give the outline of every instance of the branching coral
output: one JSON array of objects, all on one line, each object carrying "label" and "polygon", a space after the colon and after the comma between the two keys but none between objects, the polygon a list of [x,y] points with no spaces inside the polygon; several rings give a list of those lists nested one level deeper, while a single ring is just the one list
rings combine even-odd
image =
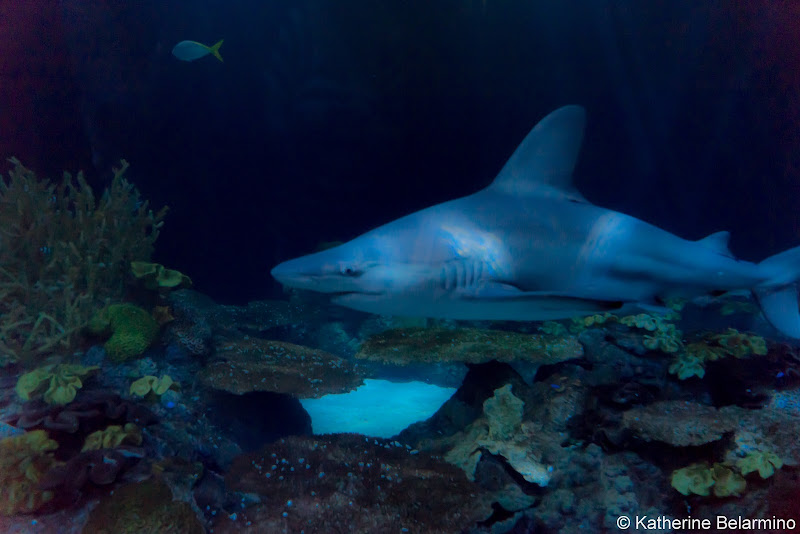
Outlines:
[{"label": "branching coral", "polygon": [[74,177],[66,173],[59,183],[39,179],[16,159],[10,159],[13,166],[7,178],[0,177],[0,354],[15,359],[25,356],[33,357],[57,350],[67,350],[73,346],[79,333],[94,312],[108,301],[121,298],[130,261],[149,261],[166,212],[166,207],[155,214],[141,198],[136,188],[123,177],[128,165],[123,159],[109,187],[97,198],[81,173]]}]

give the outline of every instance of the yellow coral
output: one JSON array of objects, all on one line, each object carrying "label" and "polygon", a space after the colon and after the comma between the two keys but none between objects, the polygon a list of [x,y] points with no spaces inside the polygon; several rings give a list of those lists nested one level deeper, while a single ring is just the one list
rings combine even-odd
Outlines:
[{"label": "yellow coral", "polygon": [[8,516],[20,513],[31,513],[53,498],[53,492],[39,490],[39,482],[42,476],[58,463],[51,454],[59,445],[43,430],[37,430],[0,440],[0,514]]},{"label": "yellow coral", "polygon": [[175,384],[172,378],[168,375],[164,375],[160,378],[150,375],[148,375],[136,380],[131,384],[129,392],[133,395],[143,397],[152,391],[156,395],[162,395]]},{"label": "yellow coral", "polygon": [[691,494],[706,496],[710,495],[710,489],[715,483],[712,470],[706,463],[697,463],[683,468],[677,469],[672,473],[671,480],[672,487],[682,494],[687,496]]},{"label": "yellow coral", "polygon": [[757,355],[767,355],[767,350],[766,341],[760,336],[746,334],[730,327],[725,333],[714,335],[712,338],[729,354],[737,358],[743,358],[752,354]]},{"label": "yellow coral", "polygon": [[173,289],[179,287],[191,287],[192,283],[190,278],[177,270],[169,269],[160,264],[147,262],[136,261],[131,263],[131,272],[136,278],[144,281],[145,287],[151,290],[162,289]]},{"label": "yellow coral", "polygon": [[64,405],[72,401],[83,384],[80,378],[100,369],[96,366],[84,366],[72,364],[52,364],[34,370],[21,376],[18,380],[15,390],[22,400],[31,400],[41,395],[44,401],[50,404]]},{"label": "yellow coral", "polygon": [[142,440],[142,434],[140,429],[134,424],[128,423],[123,426],[117,425],[112,425],[103,430],[91,433],[86,438],[82,451],[95,450],[118,447],[124,443],[137,446],[141,444]]}]

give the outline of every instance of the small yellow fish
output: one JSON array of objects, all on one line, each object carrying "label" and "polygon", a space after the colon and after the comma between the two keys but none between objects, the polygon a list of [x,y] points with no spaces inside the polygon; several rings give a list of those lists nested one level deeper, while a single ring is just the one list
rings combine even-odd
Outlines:
[{"label": "small yellow fish", "polygon": [[187,40],[179,42],[172,50],[172,54],[177,58],[184,61],[193,61],[207,55],[211,54],[222,62],[224,60],[219,53],[219,48],[223,45],[224,39],[210,47],[198,42]]}]

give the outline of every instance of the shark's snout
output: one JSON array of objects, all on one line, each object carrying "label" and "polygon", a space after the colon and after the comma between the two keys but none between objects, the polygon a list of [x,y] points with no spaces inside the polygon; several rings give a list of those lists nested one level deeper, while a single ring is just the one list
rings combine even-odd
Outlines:
[{"label": "shark's snout", "polygon": [[299,270],[295,260],[290,260],[279,264],[272,269],[270,273],[277,281],[286,286],[298,288],[308,288],[313,285],[313,279],[310,275]]}]

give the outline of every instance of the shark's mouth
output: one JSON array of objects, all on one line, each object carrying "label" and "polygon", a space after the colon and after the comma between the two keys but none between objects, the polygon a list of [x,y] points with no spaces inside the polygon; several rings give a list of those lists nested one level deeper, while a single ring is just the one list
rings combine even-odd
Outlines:
[{"label": "shark's mouth", "polygon": [[381,295],[381,293],[377,292],[351,291],[349,292],[337,292],[329,294],[331,302],[342,305],[346,305],[347,303],[359,298],[364,299],[375,298]]}]

